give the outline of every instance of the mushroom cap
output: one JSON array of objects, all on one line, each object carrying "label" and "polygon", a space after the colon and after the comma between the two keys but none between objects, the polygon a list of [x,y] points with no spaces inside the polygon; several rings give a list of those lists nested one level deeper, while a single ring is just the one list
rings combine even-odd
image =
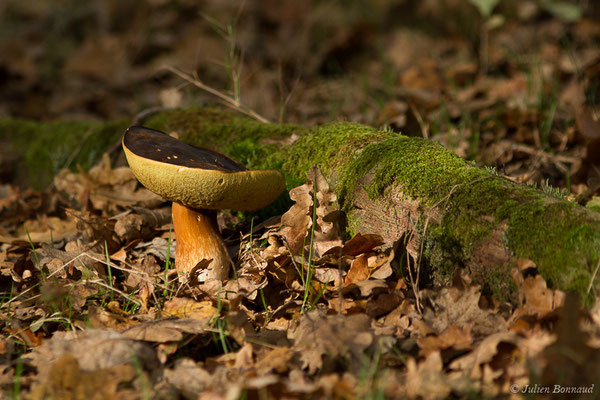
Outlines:
[{"label": "mushroom cap", "polygon": [[230,209],[251,211],[264,207],[276,199],[285,187],[285,181],[281,172],[274,170],[248,170],[233,160],[218,152],[193,146],[178,140],[162,132],[138,126],[132,126],[126,130],[122,140],[122,145],[130,167],[136,177],[146,188],[168,200],[190,207],[205,209]]}]

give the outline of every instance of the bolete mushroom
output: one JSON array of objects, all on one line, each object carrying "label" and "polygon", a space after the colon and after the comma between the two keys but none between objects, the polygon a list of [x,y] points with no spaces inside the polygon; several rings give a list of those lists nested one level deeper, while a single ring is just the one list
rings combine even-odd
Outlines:
[{"label": "bolete mushroom", "polygon": [[272,170],[248,170],[235,161],[218,152],[193,146],[176,139],[162,132],[138,126],[133,126],[127,129],[122,139],[122,145],[130,167],[136,177],[146,188],[172,202],[173,225],[176,238],[176,269],[182,278],[188,275],[197,264],[204,260],[213,260],[196,277],[200,282],[210,278],[222,280],[227,278],[232,263],[218,228],[216,217],[216,209],[229,209],[251,211],[265,207],[277,198],[284,188],[284,178],[280,171]]}]

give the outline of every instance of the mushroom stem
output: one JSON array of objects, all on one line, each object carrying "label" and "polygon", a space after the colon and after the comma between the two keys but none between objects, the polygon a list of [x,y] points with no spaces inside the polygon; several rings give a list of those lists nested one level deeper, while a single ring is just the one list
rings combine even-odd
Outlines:
[{"label": "mushroom stem", "polygon": [[176,269],[180,275],[180,279],[187,277],[192,269],[203,259],[213,259],[207,269],[199,273],[198,281],[204,281],[211,278],[222,280],[228,278],[229,268],[232,263],[219,231],[216,219],[216,211],[192,208],[173,202],[172,209],[173,225],[177,242],[176,251]]}]

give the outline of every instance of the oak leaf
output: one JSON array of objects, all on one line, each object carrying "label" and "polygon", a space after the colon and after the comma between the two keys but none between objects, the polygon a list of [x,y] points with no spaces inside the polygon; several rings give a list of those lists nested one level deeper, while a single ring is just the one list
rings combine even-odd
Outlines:
[{"label": "oak leaf", "polygon": [[293,254],[309,254],[308,246],[312,243],[315,255],[318,257],[324,254],[333,247],[341,246],[342,242],[340,232],[342,220],[340,211],[333,205],[337,198],[335,194],[331,191],[328,183],[319,168],[312,167],[307,174],[307,183],[290,191],[290,198],[296,202],[282,217],[283,229],[279,232],[285,239]]}]

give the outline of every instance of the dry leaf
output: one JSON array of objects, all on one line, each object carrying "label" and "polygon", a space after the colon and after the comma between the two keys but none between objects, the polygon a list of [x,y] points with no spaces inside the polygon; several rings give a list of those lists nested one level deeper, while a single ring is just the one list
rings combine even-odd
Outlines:
[{"label": "dry leaf", "polygon": [[29,396],[32,400],[85,398],[93,400],[116,399],[119,385],[133,381],[137,374],[136,369],[131,365],[117,365],[109,368],[87,371],[82,370],[76,357],[66,352],[52,364],[47,379],[41,383],[34,386]]},{"label": "dry leaf", "polygon": [[287,212],[283,214],[281,222],[283,227],[280,232],[293,253],[298,254],[306,244],[307,233],[311,225],[311,214],[312,204],[311,187],[307,184],[293,189],[289,192],[291,200],[295,203]]},{"label": "dry leaf", "polygon": [[89,324],[96,329],[106,329],[122,330],[137,324],[132,318],[117,307],[113,307],[113,311],[108,307],[106,309],[95,307],[91,307],[88,311]]},{"label": "dry leaf", "polygon": [[342,255],[357,256],[361,254],[368,253],[372,252],[375,248],[385,244],[381,236],[373,234],[362,234],[358,233],[349,240],[343,244]]},{"label": "dry leaf", "polygon": [[214,379],[209,373],[190,358],[182,358],[177,360],[176,359],[174,366],[165,370],[164,375],[164,379],[171,385],[182,392],[186,398],[196,398],[200,392],[214,384]]},{"label": "dry leaf", "polygon": [[311,375],[322,369],[328,370],[338,357],[351,361],[358,362],[363,354],[375,342],[375,337],[370,328],[370,318],[363,314],[352,315],[347,317],[333,315],[327,316],[322,315],[318,310],[313,310],[303,316],[298,326],[287,334],[294,342],[294,349],[299,356],[303,366]]},{"label": "dry leaf", "polygon": [[139,207],[133,207],[132,212],[118,217],[114,227],[115,233],[123,240],[127,242],[137,239],[147,240],[151,238],[158,228],[171,222],[171,214],[170,210],[151,210]]},{"label": "dry leaf", "polygon": [[[312,167],[307,174],[307,183],[290,191],[290,198],[296,202],[282,217],[281,221],[283,226],[280,232],[288,244],[293,254],[309,254],[307,247],[311,242],[311,233],[314,227],[313,243],[315,254],[318,258],[334,247],[340,247],[342,243],[340,229],[342,220],[341,213],[332,204],[337,200],[335,194],[329,190],[329,185],[321,172],[318,168]],[[313,222],[313,212],[316,218]]]},{"label": "dry leaf", "polygon": [[204,321],[208,321],[217,313],[217,309],[213,305],[211,301],[204,301],[198,302],[192,299],[177,297],[165,302],[162,312],[164,316],[171,316],[181,318],[189,318]]},{"label": "dry leaf", "polygon": [[439,333],[447,329],[452,325],[464,326],[469,325],[472,327],[471,332],[475,339],[484,336],[503,330],[507,328],[507,324],[504,318],[496,313],[492,310],[484,310],[479,307],[479,301],[481,297],[480,288],[474,284],[462,289],[454,287],[444,288],[427,296],[432,305],[433,309],[426,308],[423,318]]},{"label": "dry leaf", "polygon": [[407,394],[412,398],[420,397],[428,399],[444,399],[449,394],[451,389],[446,377],[442,369],[443,365],[440,353],[439,351],[433,351],[423,361],[417,364],[414,358],[409,358],[407,363],[406,390]]},{"label": "dry leaf", "polygon": [[[547,288],[546,282],[541,275],[523,277],[523,272],[516,269],[511,270],[511,275],[517,286],[519,291],[519,300],[520,306],[513,316],[513,319],[517,319],[521,315],[531,315],[539,317],[543,317],[562,305],[564,301],[565,293],[559,290],[554,290]],[[529,267],[532,268],[531,264]]]},{"label": "dry leaf", "polygon": [[471,378],[480,379],[482,372],[482,365],[491,362],[499,350],[499,344],[504,343],[514,346],[517,342],[517,335],[511,332],[498,332],[490,335],[484,338],[475,348],[472,352],[451,362],[449,367],[453,370],[457,370],[466,371]]},{"label": "dry leaf", "polygon": [[20,240],[29,241],[30,238],[33,243],[51,243],[72,239],[77,233],[77,229],[75,221],[62,219],[57,217],[49,217],[45,216],[38,220],[30,220],[25,222],[17,234],[20,236],[10,239],[13,240]]},{"label": "dry leaf", "polygon": [[354,283],[368,279],[370,272],[368,265],[368,260],[369,254],[362,254],[353,260],[350,268],[346,276],[344,283],[346,285]]},{"label": "dry leaf", "polygon": [[128,287],[133,289],[145,285],[149,291],[148,294],[152,293],[154,289],[154,283],[153,278],[161,269],[154,255],[148,254],[146,256],[133,262],[125,273],[126,277],[124,283]]},{"label": "dry leaf", "polygon": [[556,328],[556,334],[557,338],[555,342],[542,351],[542,357],[546,362],[541,378],[541,383],[550,386],[559,382],[564,387],[589,387],[600,379],[600,350],[587,346],[588,335],[581,330],[581,320],[588,317],[587,311],[582,310],[579,298],[576,293],[568,293],[563,301],[564,305],[557,311],[559,316]]},{"label": "dry leaf", "polygon": [[147,323],[139,324],[124,330],[122,332],[124,336],[136,340],[161,343],[170,342],[175,342],[179,341],[183,338],[183,334],[180,330],[165,326],[160,321],[155,323]]},{"label": "dry leaf", "polygon": [[128,167],[111,168],[109,154],[104,154],[102,160],[88,172],[74,173],[68,170],[61,170],[54,179],[54,183],[57,189],[66,193],[74,200],[83,205],[89,200],[96,210],[116,210],[118,206],[139,206],[153,208],[165,202],[162,198],[144,188],[140,188],[134,175]]},{"label": "dry leaf", "polygon": [[44,380],[52,370],[52,362],[65,354],[71,354],[76,358],[82,371],[94,371],[131,363],[132,357],[135,357],[146,370],[152,370],[160,365],[153,349],[149,346],[141,342],[137,342],[128,338],[117,332],[110,330],[103,330],[90,329],[81,332],[73,331],[56,334],[24,357],[39,370],[40,379]]},{"label": "dry leaf", "polygon": [[272,372],[282,374],[289,370],[290,366],[290,362],[294,354],[293,350],[288,347],[282,347],[274,349],[268,351],[265,356],[261,357],[259,361],[256,362],[256,367],[258,374],[263,375]]},{"label": "dry leaf", "polygon": [[403,298],[400,293],[395,291],[390,293],[384,293],[377,295],[372,296],[372,298],[368,300],[367,305],[366,312],[370,317],[374,318],[378,318],[390,312],[396,308],[401,302]]},{"label": "dry leaf", "polygon": [[426,355],[434,351],[440,351],[451,348],[458,350],[468,349],[472,342],[472,338],[470,334],[470,326],[462,326],[452,325],[439,335],[437,336],[428,336],[419,338],[417,342],[421,350],[419,354]]}]

